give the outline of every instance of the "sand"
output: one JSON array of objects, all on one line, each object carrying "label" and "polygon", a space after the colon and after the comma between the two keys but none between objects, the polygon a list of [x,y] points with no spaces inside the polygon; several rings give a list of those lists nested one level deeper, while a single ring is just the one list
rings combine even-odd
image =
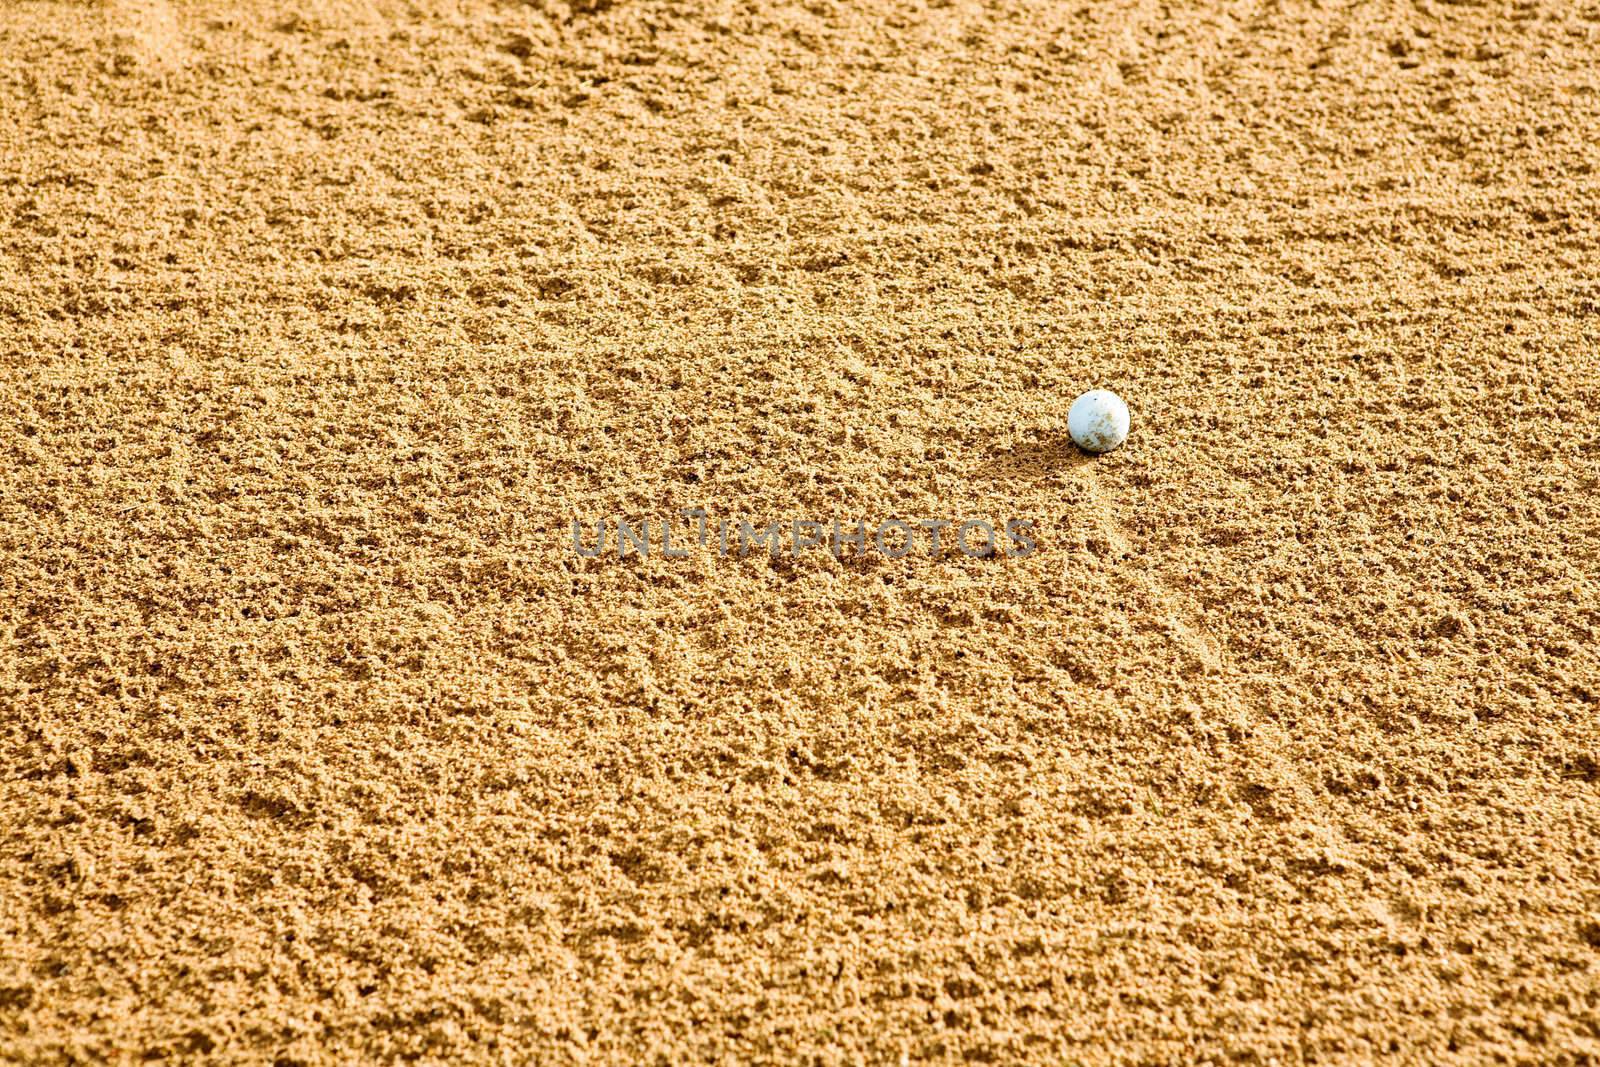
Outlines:
[{"label": "sand", "polygon": [[[329,1063],[1596,1063],[1600,1043],[1600,8],[1580,2],[934,2],[123,0],[102,6],[11,0],[0,17],[0,1062]],[[900,519],[1032,521],[1032,554],[717,553],[715,524]],[[1128,444],[1094,460],[1067,439],[1067,405],[1090,387],[1116,389],[1134,411]],[[672,521],[684,558],[576,554],[572,523]],[[702,547],[680,508],[704,509],[714,538]]]}]

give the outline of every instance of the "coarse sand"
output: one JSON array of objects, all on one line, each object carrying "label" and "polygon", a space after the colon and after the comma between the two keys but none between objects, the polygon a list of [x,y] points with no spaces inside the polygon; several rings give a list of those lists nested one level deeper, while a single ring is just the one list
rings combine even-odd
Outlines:
[{"label": "coarse sand", "polygon": [[[1596,1064],[1600,1047],[1600,6],[1586,0],[1109,0],[754,0],[125,0],[104,4],[3,0],[0,43],[0,1062],[435,1063]],[[1033,553],[717,550],[722,522],[1032,521]],[[1067,404],[1089,387],[1115,389],[1134,412],[1128,444],[1094,460],[1067,439]],[[670,523],[682,556],[575,552],[572,526]]]}]

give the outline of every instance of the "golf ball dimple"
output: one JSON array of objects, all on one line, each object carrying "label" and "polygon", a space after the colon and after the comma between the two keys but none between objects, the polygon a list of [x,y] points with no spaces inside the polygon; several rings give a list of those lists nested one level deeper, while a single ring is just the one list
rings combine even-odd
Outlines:
[{"label": "golf ball dimple", "polygon": [[1097,389],[1083,393],[1072,404],[1068,413],[1068,430],[1074,442],[1085,451],[1096,453],[1109,452],[1122,444],[1128,435],[1130,423],[1129,411],[1122,399],[1108,390]]}]

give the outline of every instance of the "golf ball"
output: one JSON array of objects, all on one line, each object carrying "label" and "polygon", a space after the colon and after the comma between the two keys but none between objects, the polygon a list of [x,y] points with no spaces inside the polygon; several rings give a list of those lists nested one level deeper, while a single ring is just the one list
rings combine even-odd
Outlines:
[{"label": "golf ball", "polygon": [[1068,413],[1068,428],[1071,438],[1080,448],[1093,453],[1109,452],[1123,443],[1128,435],[1130,423],[1129,409],[1119,396],[1107,390],[1096,389],[1083,393],[1072,404]]}]

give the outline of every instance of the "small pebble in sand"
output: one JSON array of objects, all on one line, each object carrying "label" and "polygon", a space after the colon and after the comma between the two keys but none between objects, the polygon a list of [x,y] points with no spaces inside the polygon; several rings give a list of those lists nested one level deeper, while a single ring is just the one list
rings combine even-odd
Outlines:
[{"label": "small pebble in sand", "polygon": [[1128,435],[1130,423],[1129,410],[1121,398],[1107,390],[1096,389],[1083,393],[1071,405],[1068,415],[1068,429],[1073,441],[1083,450],[1093,453],[1109,452],[1122,444]]}]

